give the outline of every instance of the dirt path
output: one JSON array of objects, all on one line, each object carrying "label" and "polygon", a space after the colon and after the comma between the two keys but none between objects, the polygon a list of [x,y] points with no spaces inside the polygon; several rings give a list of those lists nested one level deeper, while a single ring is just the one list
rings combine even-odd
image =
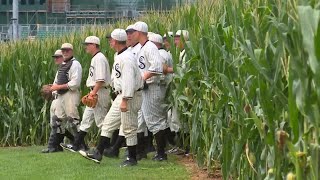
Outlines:
[{"label": "dirt path", "polygon": [[208,172],[207,169],[203,169],[199,168],[192,156],[184,157],[186,156],[179,156],[179,158],[178,158],[180,163],[186,166],[187,170],[192,174],[191,180],[220,180],[224,179],[222,177],[221,170],[220,168],[214,169],[214,172]]}]

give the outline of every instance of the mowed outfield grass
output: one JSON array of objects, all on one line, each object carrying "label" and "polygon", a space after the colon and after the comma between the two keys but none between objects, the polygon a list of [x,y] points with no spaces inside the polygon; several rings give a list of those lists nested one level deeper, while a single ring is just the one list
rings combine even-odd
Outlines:
[{"label": "mowed outfield grass", "polygon": [[69,179],[67,180],[76,179],[86,179],[90,180],[103,179],[127,179],[125,180],[137,179],[190,179],[190,174],[185,167],[177,162],[177,157],[173,156],[169,156],[168,162],[154,162],[150,159],[153,155],[152,153],[148,154],[148,159],[146,160],[139,161],[138,166],[130,167],[120,168],[120,164],[123,160],[123,152],[119,159],[104,158],[100,164],[97,164],[82,157],[79,153],[63,152],[47,154],[43,154],[39,152],[45,147],[36,146],[31,147],[22,147],[0,148],[0,179]]}]

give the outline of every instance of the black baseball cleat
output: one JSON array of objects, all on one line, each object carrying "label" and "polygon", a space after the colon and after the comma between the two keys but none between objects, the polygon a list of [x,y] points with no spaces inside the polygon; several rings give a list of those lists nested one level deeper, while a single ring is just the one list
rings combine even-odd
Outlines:
[{"label": "black baseball cleat", "polygon": [[62,148],[71,152],[78,152],[79,150],[80,149],[76,149],[72,144],[68,144],[60,143],[60,145]]},{"label": "black baseball cleat", "polygon": [[111,158],[118,158],[119,156],[119,148],[118,150],[113,148],[112,146],[111,148],[105,149],[103,153],[104,156]]},{"label": "black baseball cleat", "polygon": [[121,167],[136,166],[137,164],[137,160],[136,160],[132,158],[127,158],[125,161],[124,160],[120,166]]},{"label": "black baseball cleat", "polygon": [[167,154],[160,155],[156,154],[152,159],[152,160],[157,161],[163,161],[167,160]]},{"label": "black baseball cleat", "polygon": [[80,150],[79,153],[84,157],[87,159],[91,160],[99,164],[100,164],[101,160],[102,160],[102,156],[98,150],[96,149],[91,149],[93,150],[86,151]]}]

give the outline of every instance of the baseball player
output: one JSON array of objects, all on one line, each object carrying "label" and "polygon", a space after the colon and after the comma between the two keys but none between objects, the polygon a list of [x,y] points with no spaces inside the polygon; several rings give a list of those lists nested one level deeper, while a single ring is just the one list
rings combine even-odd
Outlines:
[{"label": "baseball player", "polygon": [[[153,34],[153,35],[149,37],[149,40],[155,44],[159,50],[159,52],[164,61],[165,64],[172,70],[171,73],[172,73],[173,69],[173,62],[171,53],[170,53],[163,48],[163,38],[161,35],[157,34]],[[166,93],[170,82],[171,82],[172,78],[172,74],[167,74],[165,76],[164,74],[160,76],[160,84],[161,92],[164,94],[161,96],[166,97]],[[174,140],[175,134],[174,132],[171,132],[170,127],[167,128],[165,129],[168,142],[172,145],[174,146],[176,145]],[[167,116],[168,112],[168,110],[169,109],[165,108],[163,113]],[[170,126],[170,119],[167,118],[169,125]],[[162,105],[166,107],[167,106],[165,103]]]},{"label": "baseball player", "polygon": [[[137,160],[141,160],[143,158],[147,158],[147,152],[149,152],[154,151],[154,147],[152,142],[153,138],[152,133],[149,133],[144,119],[142,114],[142,110],[140,109],[138,113],[138,129],[137,133],[138,138],[137,151]],[[135,46],[130,48],[133,52],[138,63],[138,53],[140,52],[141,46],[141,45],[138,40],[134,39],[133,38],[133,33],[135,32],[134,27],[134,25],[129,25],[126,30],[128,38],[128,42],[131,44],[135,44],[133,45]],[[152,32],[148,32],[148,35],[154,34]]]},{"label": "baseball player", "polygon": [[188,42],[189,38],[189,32],[186,30],[178,30],[175,35],[174,40],[174,42],[177,48],[180,49],[179,62],[179,63],[184,70],[186,67],[186,57],[185,46],[185,42]]},{"label": "baseball player", "polygon": [[159,77],[163,72],[164,67],[162,58],[159,53],[158,48],[153,43],[149,41],[147,36],[148,32],[148,27],[146,23],[140,21],[135,23],[133,28],[134,32],[133,32],[132,36],[134,40],[139,41],[142,47],[138,55],[138,63],[143,79],[145,82],[145,87],[143,91],[142,116],[145,121],[148,128],[154,135],[156,140],[157,148],[157,154],[152,159],[158,161],[167,160],[167,157],[165,153],[166,140],[165,135],[165,130],[168,126],[166,121],[166,117],[163,112],[164,112],[164,107],[162,106],[164,98],[160,88],[160,79]]},{"label": "baseball player", "polygon": [[73,144],[61,144],[62,147],[72,152],[75,152],[86,148],[81,148],[81,145],[85,144],[84,139],[92,123],[90,116],[93,110],[94,119],[97,127],[100,128],[104,119],[110,107],[110,103],[111,101],[109,93],[110,93],[110,81],[111,81],[109,64],[107,59],[104,54],[100,52],[100,39],[95,36],[90,36],[85,39],[84,45],[85,43],[86,52],[92,55],[92,58],[90,66],[89,73],[86,83],[86,87],[90,88],[89,98],[93,98],[96,95],[98,95],[98,100],[96,106],[93,108],[87,107],[85,108],[82,121],[81,120],[80,130],[77,135]]},{"label": "baseball player", "polygon": [[[108,157],[118,157],[119,155],[119,150],[125,142],[124,134],[122,128],[122,126],[120,126],[119,136],[114,144],[111,148],[107,149],[104,151],[104,155]],[[136,60],[139,50],[140,52],[141,46],[138,41],[134,41],[132,38],[132,32],[133,25],[129,25],[126,29],[127,37],[127,44],[128,50],[130,50],[133,54],[135,58]],[[140,160],[141,158],[139,147],[142,147],[138,145],[140,145],[144,143],[145,142],[141,139],[141,135],[139,134],[143,133],[142,137],[144,137],[144,132],[146,131],[146,127],[145,123],[141,122],[141,108],[138,113],[138,129],[137,131],[138,135],[137,154],[137,160]],[[110,36],[108,36],[106,37],[109,39],[110,43],[112,39]]]},{"label": "baseball player", "polygon": [[[178,105],[176,101],[173,108],[172,109],[172,117],[171,115],[170,125],[171,131],[173,131],[180,136],[180,140],[182,143],[182,135],[187,142],[189,138],[189,129],[187,123],[181,121],[178,112]],[[181,66],[182,70],[186,69],[186,59],[185,42],[188,42],[189,38],[189,32],[186,30],[178,30],[175,35],[174,38],[174,42],[176,46],[180,51],[179,58],[179,66]],[[186,145],[184,154],[187,155],[189,154],[189,149],[190,149],[189,145]],[[168,152],[182,154],[178,152],[178,148],[173,149]],[[183,132],[181,132],[181,128],[183,128]]]},{"label": "baseball player", "polygon": [[[52,92],[52,94],[54,98],[51,104],[50,109],[50,122],[51,130],[48,142],[48,146],[47,148],[42,150],[41,152],[44,153],[49,153],[58,152],[63,150],[59,145],[61,142],[58,140],[56,140],[56,135],[57,129],[60,124],[58,124],[60,123],[55,121],[56,119],[52,117],[55,115],[56,104],[57,102],[57,96],[58,98],[57,92]],[[64,60],[63,55],[61,50],[60,49],[55,51],[54,55],[51,56],[55,59],[55,64],[58,65],[62,64]],[[72,141],[74,140],[74,137],[69,131],[65,130],[65,134],[64,135]],[[60,139],[61,141],[64,139]]]},{"label": "baseball player", "polygon": [[52,121],[60,124],[60,128],[57,128],[57,132],[56,136],[57,142],[62,142],[65,133],[65,129],[68,129],[74,133],[78,132],[77,131],[77,126],[79,123],[79,118],[80,120],[78,109],[77,110],[80,100],[80,94],[79,89],[81,81],[82,75],[82,68],[80,63],[73,56],[73,46],[69,43],[64,43],[61,47],[62,55],[63,53],[64,62],[59,65],[59,68],[55,78],[54,83],[51,87],[51,91],[57,91],[57,98],[55,104],[55,114],[52,118]]},{"label": "baseball player", "polygon": [[96,149],[91,152],[79,151],[81,155],[95,162],[100,163],[104,149],[110,145],[110,140],[112,133],[122,125],[123,134],[124,134],[129,153],[127,158],[121,165],[121,167],[137,165],[136,154],[138,120],[137,121],[138,111],[141,107],[142,101],[142,95],[143,81],[134,55],[131,50],[128,50],[126,46],[127,35],[124,29],[115,29],[111,34],[110,46],[118,52],[114,58],[111,80],[111,85],[117,96],[105,118],[101,130],[100,141]]},{"label": "baseball player", "polygon": [[171,46],[169,39],[169,38],[173,38],[173,32],[171,32],[169,31],[168,33],[164,34],[163,39],[164,47],[168,52],[170,50]]}]

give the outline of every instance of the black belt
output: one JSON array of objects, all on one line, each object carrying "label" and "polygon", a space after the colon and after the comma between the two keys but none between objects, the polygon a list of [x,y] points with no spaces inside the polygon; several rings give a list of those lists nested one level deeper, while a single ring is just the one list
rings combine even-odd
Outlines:
[{"label": "black belt", "polygon": [[[121,89],[120,91],[115,91],[115,94],[118,95],[122,93]],[[137,92],[143,90],[143,88],[139,88],[137,91]]]},{"label": "black belt", "polygon": [[[94,89],[94,85],[93,87],[89,87],[91,91]],[[101,87],[107,89],[109,88],[107,87]]]}]

